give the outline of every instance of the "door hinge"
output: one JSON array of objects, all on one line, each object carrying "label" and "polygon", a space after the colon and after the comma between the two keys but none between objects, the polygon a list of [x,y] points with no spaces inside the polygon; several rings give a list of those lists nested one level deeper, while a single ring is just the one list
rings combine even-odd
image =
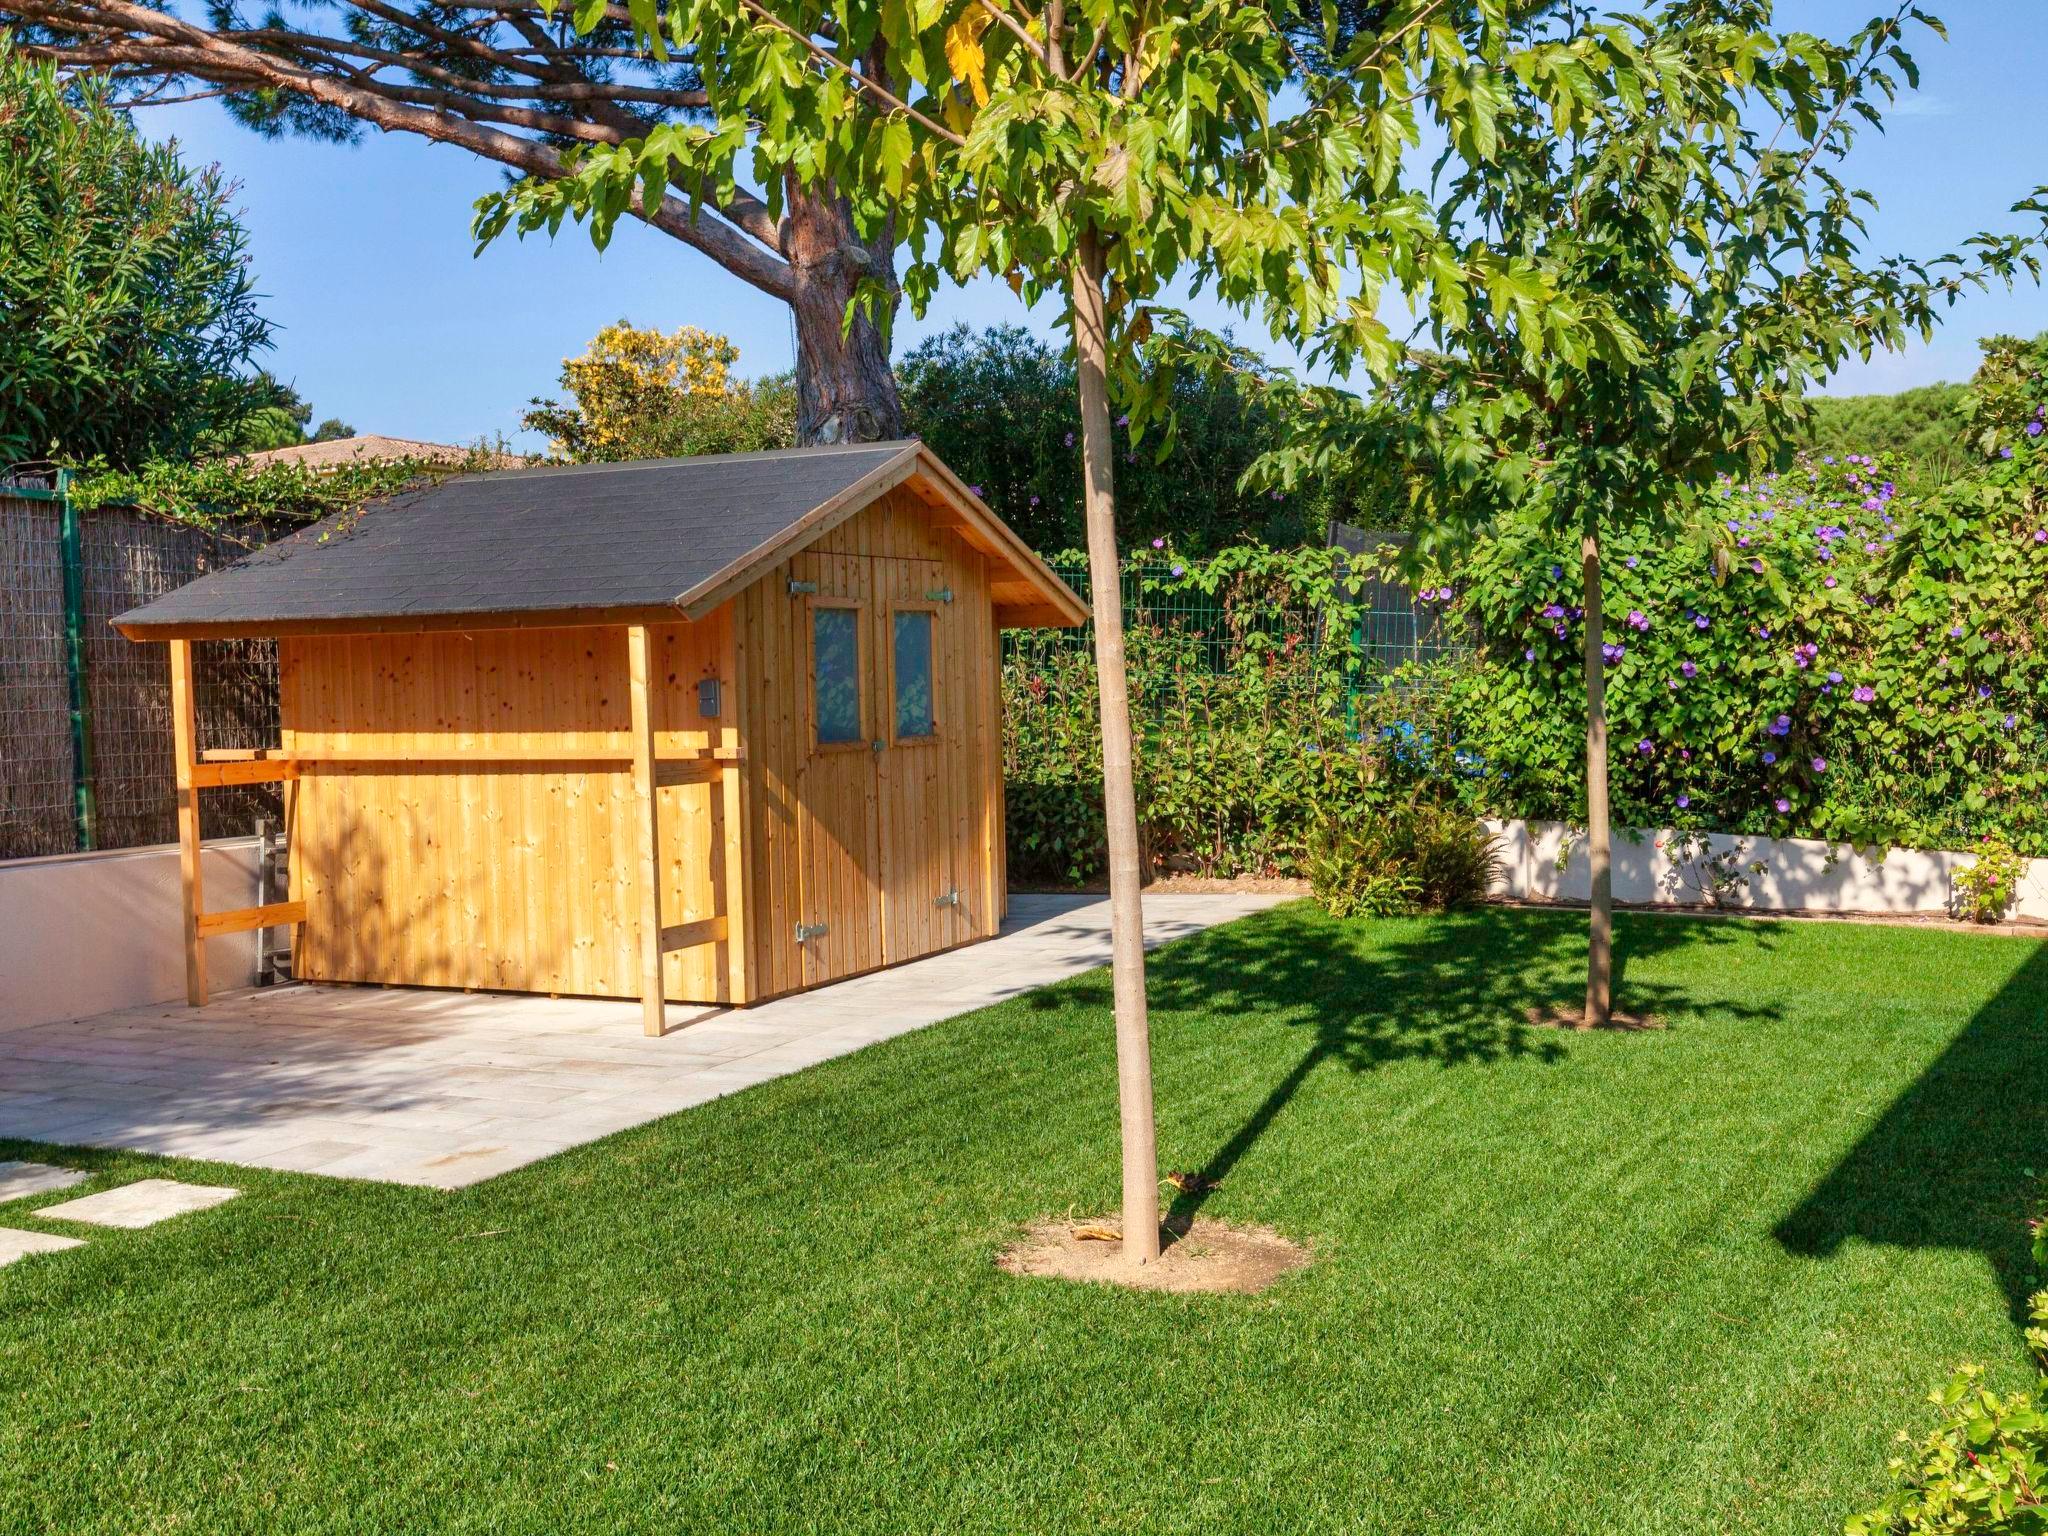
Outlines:
[{"label": "door hinge", "polygon": [[792,579],[787,582],[790,595],[816,594],[819,590],[816,582]]},{"label": "door hinge", "polygon": [[942,603],[950,603],[955,600],[953,591],[949,587],[933,590],[928,590],[925,594],[925,600]]},{"label": "door hinge", "polygon": [[935,907],[952,907],[958,909],[961,905],[963,892],[956,885],[935,899]]},{"label": "door hinge", "polygon": [[829,934],[829,924],[805,924],[800,922],[795,924],[795,940],[798,945],[802,945],[811,939]]}]

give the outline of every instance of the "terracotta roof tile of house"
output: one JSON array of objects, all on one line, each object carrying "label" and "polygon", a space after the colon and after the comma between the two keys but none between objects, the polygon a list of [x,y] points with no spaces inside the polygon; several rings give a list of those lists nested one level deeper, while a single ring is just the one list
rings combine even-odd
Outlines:
[{"label": "terracotta roof tile of house", "polygon": [[[256,466],[290,463],[317,469],[364,462],[387,462],[410,459],[457,463],[468,457],[471,450],[459,446],[373,434],[345,438],[290,446],[248,454],[243,461]],[[486,456],[493,468],[517,468],[524,462],[515,455],[493,453]]]}]

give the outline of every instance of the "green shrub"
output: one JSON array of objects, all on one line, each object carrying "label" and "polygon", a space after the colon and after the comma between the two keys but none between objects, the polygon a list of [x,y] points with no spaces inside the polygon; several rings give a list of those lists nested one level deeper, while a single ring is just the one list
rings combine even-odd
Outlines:
[{"label": "green shrub", "polygon": [[[1889,1464],[1899,1488],[1879,1506],[1846,1521],[1847,1536],[2041,1536],[2048,1531],[2048,1389],[2048,1291],[2033,1296],[2027,1341],[2043,1371],[2032,1388],[1999,1395],[1983,1385],[1981,1368],[1967,1364],[1929,1398],[1940,1410],[1939,1425],[1916,1443],[1905,1431],[1899,1436],[1906,1449]],[[2036,1264],[2048,1264],[2048,1240],[2037,1222],[2034,1249]]]},{"label": "green shrub", "polygon": [[1325,817],[1312,833],[1306,870],[1314,896],[1334,917],[1385,916],[1420,910],[1436,911],[1471,905],[1483,899],[1498,865],[1494,837],[1473,816],[1452,806],[1417,799],[1384,811],[1349,818]]},{"label": "green shrub", "polygon": [[[1149,872],[1223,876],[1304,874],[1311,828],[1323,817],[1368,817],[1415,796],[1456,799],[1475,765],[1439,745],[1447,740],[1429,677],[1403,675],[1396,688],[1363,673],[1350,645],[1346,603],[1328,550],[1277,552],[1246,545],[1168,577],[1136,574],[1126,616],[1141,848]],[[1009,865],[1020,880],[1073,885],[1098,879],[1105,868],[1096,679],[1093,651],[1079,632],[1037,631],[1013,635],[1003,671]]]}]

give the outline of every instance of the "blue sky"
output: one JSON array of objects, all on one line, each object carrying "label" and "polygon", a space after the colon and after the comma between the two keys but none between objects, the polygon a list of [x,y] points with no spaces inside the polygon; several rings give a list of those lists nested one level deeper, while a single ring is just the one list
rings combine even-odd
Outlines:
[{"label": "blue sky", "polygon": [[[215,104],[199,103],[136,114],[152,136],[177,136],[192,160],[216,160],[238,181],[259,285],[280,334],[269,364],[311,401],[317,419],[336,414],[361,430],[450,442],[503,432],[523,448],[543,445],[517,428],[527,397],[553,392],[561,359],[579,353],[596,328],[620,318],[665,329],[690,323],[730,335],[749,374],[789,367],[793,342],[786,310],[678,243],[625,221],[604,254],[573,229],[555,241],[505,239],[475,258],[467,229],[471,201],[498,183],[499,170],[462,152],[396,134],[371,137],[356,148],[261,138],[234,125]],[[2037,0],[1952,0],[1944,9],[1953,41],[1921,43],[1922,89],[1891,118],[1884,136],[1865,135],[1854,155],[1852,180],[1878,196],[1871,248],[1932,255],[1977,228],[2013,228],[2007,207],[2048,178],[2048,137],[2042,131],[2048,43]],[[1932,343],[1849,369],[1833,385],[1838,392],[1887,391],[1971,374],[1980,334],[2048,331],[2048,293],[2032,287],[1965,300]],[[1031,315],[1002,284],[983,282],[942,292],[926,318],[899,321],[898,353],[938,327],[1019,321],[1050,334],[1050,315]],[[1874,11],[1873,0],[1785,0],[1780,22],[1842,36]]]}]

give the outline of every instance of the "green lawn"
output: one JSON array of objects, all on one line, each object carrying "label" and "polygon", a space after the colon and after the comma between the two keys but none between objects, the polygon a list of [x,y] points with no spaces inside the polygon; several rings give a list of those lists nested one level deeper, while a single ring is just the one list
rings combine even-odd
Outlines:
[{"label": "green lawn", "polygon": [[1925,1420],[1924,1390],[1963,1357],[2016,1385],[2027,1367],[2012,1312],[2024,1294],[2031,1169],[2048,1169],[2048,946],[1909,929],[1622,918],[1622,996],[1669,1018],[1668,1033],[1583,1037],[1522,1028],[1523,1008],[1573,996],[1582,917],[1524,912],[1341,926],[1298,904],[1184,942],[1154,957],[1153,994],[1162,1162],[1220,1176],[1205,1214],[1270,1223],[1314,1246],[1318,1262],[1259,1298],[1142,1295],[1001,1276],[991,1258],[1012,1230],[1040,1213],[1108,1208],[1118,1168],[1106,972],[1014,1001],[451,1195],[77,1151],[65,1161],[242,1185],[231,1205],[0,1272],[0,1531],[952,1531],[1825,1532],[1881,1490],[1893,1431]]}]

